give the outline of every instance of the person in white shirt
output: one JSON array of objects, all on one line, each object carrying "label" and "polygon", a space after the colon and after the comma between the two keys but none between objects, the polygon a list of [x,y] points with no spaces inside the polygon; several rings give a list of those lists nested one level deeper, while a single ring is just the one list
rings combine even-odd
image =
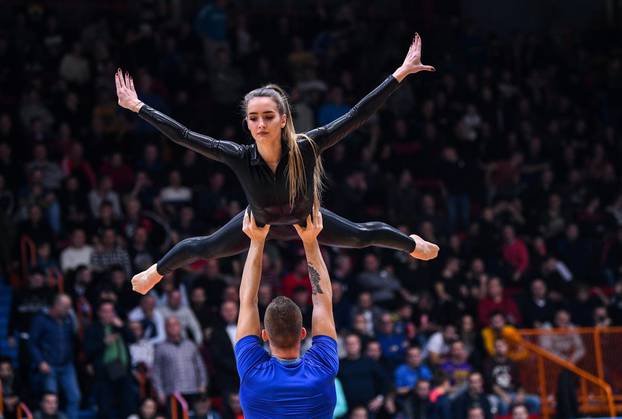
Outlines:
[{"label": "person in white shirt", "polygon": [[77,228],[72,232],[70,245],[61,252],[61,259],[60,257],[61,268],[64,273],[77,268],[82,265],[89,266],[93,249],[90,245],[86,244],[86,235],[83,229]]},{"label": "person in white shirt", "polygon": [[150,294],[143,296],[139,306],[133,309],[128,315],[128,320],[141,322],[143,326],[145,338],[153,344],[156,344],[165,340],[166,336],[164,318],[156,307],[156,300],[154,296]]},{"label": "person in white shirt", "polygon": [[182,295],[179,289],[173,289],[168,292],[167,304],[158,309],[165,319],[171,316],[175,316],[179,320],[182,327],[182,338],[188,338],[188,330],[190,330],[193,339],[197,345],[201,345],[203,339],[201,327],[196,317],[190,308],[182,303]]}]

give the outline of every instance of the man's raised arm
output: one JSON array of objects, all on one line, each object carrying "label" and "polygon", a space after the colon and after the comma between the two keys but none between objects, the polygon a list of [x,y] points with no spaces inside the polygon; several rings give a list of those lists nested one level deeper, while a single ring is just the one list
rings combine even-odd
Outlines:
[{"label": "man's raised arm", "polygon": [[336,340],[336,332],[333,314],[332,299],[332,287],[327,268],[321,254],[317,237],[323,227],[322,220],[322,216],[318,209],[314,208],[313,220],[308,215],[305,228],[299,225],[295,225],[296,230],[302,240],[306,255],[312,289],[312,300],[313,304],[312,323],[312,336],[326,335]]},{"label": "man's raised arm", "polygon": [[248,209],[243,220],[243,231],[251,240],[249,249],[242,276],[239,293],[240,299],[240,307],[235,340],[238,341],[244,337],[251,335],[260,336],[260,322],[258,308],[258,290],[261,277],[262,263],[264,245],[270,226],[266,225],[261,228],[257,227],[254,217]]}]

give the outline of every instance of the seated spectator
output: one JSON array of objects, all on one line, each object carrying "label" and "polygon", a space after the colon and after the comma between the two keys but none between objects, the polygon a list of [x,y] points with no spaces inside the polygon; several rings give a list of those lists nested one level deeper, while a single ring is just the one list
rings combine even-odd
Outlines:
[{"label": "seated spectator", "polygon": [[545,324],[549,324],[553,322],[555,311],[555,304],[547,296],[547,287],[545,282],[540,278],[535,278],[531,284],[529,297],[527,298],[522,307],[522,313],[524,317],[523,323],[525,327],[536,328],[541,327]]},{"label": "seated spectator", "polygon": [[479,302],[478,311],[478,318],[481,326],[487,326],[489,322],[491,314],[497,311],[504,314],[508,322],[517,325],[521,324],[522,318],[516,304],[512,298],[504,296],[503,286],[499,277],[493,277],[488,282],[488,295]]},{"label": "seated spectator", "polygon": [[526,405],[522,404],[515,404],[512,408],[512,419],[529,419],[529,412]]},{"label": "seated spectator", "polygon": [[357,276],[357,284],[361,289],[370,293],[374,303],[384,307],[389,307],[402,289],[399,280],[388,272],[380,269],[380,262],[377,256],[372,253],[365,255],[364,264],[364,271]]},{"label": "seated spectator", "polygon": [[[71,298],[64,294],[58,294],[47,312],[42,312],[33,319],[30,331],[29,345],[33,368],[36,369],[36,384],[32,386],[48,393],[59,394],[59,389],[66,402],[66,411],[68,419],[77,419],[81,395],[77,380],[74,362],[74,346],[76,330],[75,323],[70,313],[71,309]],[[49,401],[52,405],[52,400],[44,398],[43,401]]]},{"label": "seated spectator", "polygon": [[376,362],[361,354],[361,339],[355,334],[348,334],[345,339],[346,358],[340,360],[340,366],[338,376],[342,384],[348,405],[351,406],[367,406],[372,412],[376,412],[382,407],[387,390],[388,390],[385,376],[381,368]]},{"label": "seated spectator", "polygon": [[465,345],[462,341],[458,340],[452,343],[450,347],[450,354],[448,359],[440,365],[441,370],[449,377],[451,385],[454,389],[454,392],[458,391],[466,384],[466,380],[469,374],[474,368],[468,363],[468,354],[465,349]]},{"label": "seated spectator", "polygon": [[305,259],[301,258],[296,264],[294,270],[288,274],[282,279],[282,283],[281,294],[289,298],[293,298],[293,293],[296,288],[300,286],[307,288],[311,294],[311,287],[310,282],[308,276],[308,271],[307,264]]},{"label": "seated spectator", "polygon": [[59,402],[57,394],[49,392],[50,393],[44,393],[41,399],[40,405],[40,409],[36,411],[33,416],[34,419],[65,419],[69,418],[59,411]]},{"label": "seated spectator", "polygon": [[516,282],[522,278],[529,266],[529,254],[524,241],[516,236],[514,229],[511,225],[506,225],[503,230],[503,235],[504,243],[502,251],[504,261],[509,265],[512,270],[512,281]]},{"label": "seated spectator", "polygon": [[85,340],[85,350],[90,361],[94,365],[95,376],[94,385],[98,414],[103,418],[112,418],[117,416],[115,406],[118,402],[118,414],[122,417],[126,417],[131,413],[136,402],[136,391],[130,370],[131,366],[130,354],[127,345],[129,338],[129,332],[115,312],[114,305],[110,302],[101,302],[97,312],[97,321],[87,330]]},{"label": "seated spectator", "polygon": [[151,398],[147,398],[142,401],[138,413],[130,415],[127,419],[156,419],[158,416],[158,406],[155,400]]},{"label": "seated spectator", "polygon": [[[468,377],[468,383],[467,390],[455,398],[451,403],[451,419],[472,419],[479,418],[492,419],[493,416],[490,404],[484,390],[484,382],[481,373],[477,372],[471,372]],[[484,412],[475,413],[470,412],[472,407]]]},{"label": "seated spectator", "polygon": [[4,358],[0,358],[0,384],[2,387],[0,390],[4,403],[1,410],[2,410],[5,418],[15,418],[17,413],[17,408],[21,400],[20,396],[25,389],[22,389],[19,375],[16,375],[10,358]]},{"label": "seated spectator", "polygon": [[86,235],[83,229],[77,228],[72,232],[70,245],[61,252],[60,262],[62,271],[66,274],[69,270],[74,270],[83,265],[88,266],[91,261],[91,256],[93,252],[93,249],[90,245],[86,244]]},{"label": "seated spectator", "polygon": [[201,395],[194,401],[192,413],[190,415],[190,419],[221,419],[221,417],[216,410],[212,409],[211,402],[210,398],[206,395]]},{"label": "seated spectator", "polygon": [[504,315],[500,312],[495,312],[492,315],[488,326],[482,330],[482,336],[485,348],[489,356],[495,356],[495,340],[499,338],[503,338],[509,346],[508,356],[511,360],[518,361],[525,359],[529,354],[524,348],[520,346],[521,337],[516,328],[513,326],[506,324]]},{"label": "seated spectator", "polygon": [[426,380],[428,383],[428,392],[429,390],[429,383],[432,378],[432,372],[422,361],[421,351],[418,347],[412,346],[406,350],[406,362],[398,367],[395,371],[395,386],[397,394],[404,396],[413,391],[416,385],[419,380]]},{"label": "seated spectator", "polygon": [[342,282],[332,281],[333,310],[334,317],[337,330],[341,330],[349,328],[351,324],[351,314],[352,308],[349,298],[345,295],[345,286]]},{"label": "seated spectator", "polygon": [[540,402],[538,397],[534,395],[526,394],[519,381],[518,368],[517,363],[510,359],[508,355],[509,347],[505,339],[499,338],[495,340],[495,352],[494,356],[486,361],[485,368],[486,381],[491,389],[491,401],[497,408],[499,415],[508,415],[511,405],[515,403],[524,403],[529,407],[529,411],[534,414],[539,413],[540,407]]},{"label": "seated spectator", "polygon": [[396,359],[389,359],[384,356],[381,344],[378,340],[372,339],[365,344],[365,355],[380,365],[388,381],[393,376],[398,360]]},{"label": "seated spectator", "polygon": [[356,406],[351,410],[350,414],[349,419],[369,419],[369,414],[367,408],[363,406]]},{"label": "seated spectator", "polygon": [[125,249],[121,247],[118,241],[118,237],[114,229],[106,227],[101,238],[101,243],[92,254],[91,259],[91,266],[95,272],[102,273],[106,270],[116,265],[122,266],[128,278],[132,276],[132,270],[129,255]]},{"label": "seated spectator", "polygon": [[182,295],[178,288],[169,291],[166,305],[159,308],[159,311],[165,319],[171,316],[175,316],[179,321],[182,327],[182,338],[188,338],[188,332],[190,332],[192,338],[197,345],[201,345],[203,339],[203,335],[201,327],[197,319],[192,311],[188,306],[182,305]]},{"label": "seated spectator", "polygon": [[434,333],[429,339],[423,352],[423,358],[429,358],[428,362],[432,365],[439,365],[443,363],[450,352],[450,344],[454,341],[458,339],[457,330],[454,324],[446,324],[441,330]]},{"label": "seated spectator", "polygon": [[417,380],[415,388],[404,395],[401,403],[401,407],[400,411],[403,416],[410,419],[432,419],[437,418],[436,404],[430,400],[430,389],[431,385],[429,380],[421,378]]},{"label": "seated spectator", "polygon": [[148,293],[141,298],[140,305],[132,310],[128,315],[128,320],[133,321],[138,321],[142,323],[144,333],[144,337],[154,344],[161,342],[165,339],[165,335],[164,318],[156,307],[156,300],[154,296]]},{"label": "seated spectator", "polygon": [[183,338],[181,332],[181,323],[173,316],[166,319],[166,340],[158,345],[155,350],[152,379],[154,387],[161,405],[165,404],[168,397],[176,393],[180,393],[188,400],[192,400],[197,396],[206,392],[207,386],[207,378],[205,366],[196,346],[192,341]]},{"label": "seated spectator", "polygon": [[405,348],[409,345],[405,335],[396,332],[394,326],[395,324],[392,315],[388,313],[384,313],[381,317],[378,329],[376,334],[376,338],[380,343],[384,356],[387,358],[395,360],[403,360]]},{"label": "seated spectator", "polygon": [[111,178],[107,176],[104,176],[100,179],[98,188],[92,190],[89,194],[89,202],[92,216],[97,217],[100,212],[100,207],[103,202],[108,202],[112,207],[112,214],[115,219],[119,219],[122,215],[119,195],[112,188],[112,183]]},{"label": "seated spectator", "polygon": [[363,291],[359,294],[356,305],[352,309],[352,315],[353,325],[354,325],[355,316],[359,314],[363,315],[365,335],[373,336],[374,332],[374,328],[382,313],[381,309],[374,305],[371,293]]},{"label": "seated spectator", "polygon": [[469,406],[467,417],[467,419],[485,419],[485,416],[484,411],[481,406],[475,405],[470,407]]}]

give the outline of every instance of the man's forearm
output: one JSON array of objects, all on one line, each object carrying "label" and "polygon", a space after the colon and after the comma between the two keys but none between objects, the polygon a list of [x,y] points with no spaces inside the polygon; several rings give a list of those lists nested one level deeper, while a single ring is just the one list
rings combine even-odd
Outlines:
[{"label": "man's forearm", "polygon": [[312,298],[315,304],[315,300],[320,295],[332,301],[332,288],[326,265],[321,254],[318,242],[315,241],[310,243],[304,243],[304,248],[307,260],[312,291]]},{"label": "man's forearm", "polygon": [[258,291],[261,274],[264,242],[251,241],[247,258],[245,262],[240,288],[240,303],[249,302],[257,302],[258,298]]}]

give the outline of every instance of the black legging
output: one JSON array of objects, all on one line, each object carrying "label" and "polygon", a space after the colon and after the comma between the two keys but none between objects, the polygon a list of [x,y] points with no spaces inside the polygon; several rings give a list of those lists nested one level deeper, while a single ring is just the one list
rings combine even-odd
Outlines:
[{"label": "black legging", "polygon": [[[354,223],[322,207],[323,229],[317,238],[320,244],[348,248],[362,248],[370,246],[375,246],[410,252],[414,251],[415,243],[411,238],[395,228],[383,222],[376,222]],[[249,248],[250,240],[242,230],[243,219],[245,210],[238,214],[225,225],[211,235],[185,239],[174,246],[157,264],[157,270],[159,274],[164,275],[199,258],[221,258],[240,254]],[[285,241],[298,239],[299,237],[294,227],[290,225],[277,225],[271,227],[267,239],[272,239]]]}]

